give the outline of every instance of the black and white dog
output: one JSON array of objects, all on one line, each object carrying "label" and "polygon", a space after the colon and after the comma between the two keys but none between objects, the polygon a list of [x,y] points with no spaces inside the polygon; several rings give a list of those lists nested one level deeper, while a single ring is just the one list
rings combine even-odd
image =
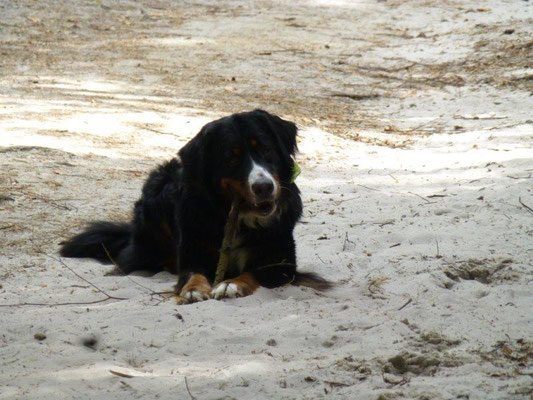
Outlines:
[{"label": "black and white dog", "polygon": [[[122,272],[127,273],[137,270],[159,271],[166,270],[179,275],[175,293],[184,301],[191,302],[215,298],[247,296],[261,286],[271,288],[290,283],[326,290],[331,284],[316,274],[297,272],[293,230],[302,213],[302,204],[298,188],[292,178],[294,166],[293,156],[297,148],[296,141],[297,129],[295,124],[261,110],[250,112],[235,114],[209,123],[188,143],[180,150],[177,157],[158,167],[150,174],[144,185],[141,198],[135,203],[133,220],[129,223],[94,222],[83,232],[63,243],[60,253],[65,257],[90,257],[105,263],[115,263]],[[239,211],[236,240],[232,248],[228,270],[224,281],[212,287],[227,219],[234,196],[239,196],[242,204]]]}]

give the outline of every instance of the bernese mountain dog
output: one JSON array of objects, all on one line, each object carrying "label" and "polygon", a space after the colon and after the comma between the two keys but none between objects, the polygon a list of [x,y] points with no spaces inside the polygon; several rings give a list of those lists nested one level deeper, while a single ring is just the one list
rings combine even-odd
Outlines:
[{"label": "bernese mountain dog", "polygon": [[[293,179],[295,164],[293,157],[297,149],[297,126],[261,109],[229,116],[206,124],[195,137],[180,150],[177,157],[161,165],[151,172],[143,187],[141,198],[135,203],[132,221],[128,223],[104,222],[93,222],[81,233],[62,243],[60,254],[64,257],[89,257],[104,263],[113,263],[120,272],[127,274],[141,269],[154,273],[165,270],[179,275],[175,290],[180,302],[188,302],[246,296],[251,294],[260,286],[272,288],[288,284],[307,286],[320,290],[329,288],[331,283],[316,274],[297,272],[293,230],[302,213],[302,203],[299,190]],[[224,280],[213,287],[214,280],[229,212],[236,195],[240,201],[235,237],[229,250],[229,261]]]}]

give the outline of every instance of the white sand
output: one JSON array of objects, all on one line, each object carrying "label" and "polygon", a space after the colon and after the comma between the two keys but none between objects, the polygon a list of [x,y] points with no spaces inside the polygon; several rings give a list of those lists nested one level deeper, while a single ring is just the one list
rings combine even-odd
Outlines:
[{"label": "white sand", "polygon": [[[320,399],[531,399],[533,359],[533,216],[524,205],[533,207],[533,174],[531,100],[526,88],[474,86],[424,89],[407,101],[417,107],[402,107],[394,117],[383,104],[396,101],[385,98],[361,107],[381,121],[406,122],[399,129],[366,128],[357,132],[364,141],[347,140],[323,130],[325,125],[339,127],[314,115],[291,115],[301,123],[299,163],[304,171],[298,179],[305,205],[304,217],[296,232],[300,270],[317,271],[338,284],[335,289],[323,294],[304,288],[261,289],[251,297],[178,306],[156,293],[170,290],[176,278],[163,272],[151,278],[104,276],[110,268],[89,260],[58,259],[57,244],[91,219],[126,219],[149,169],[173,154],[206,122],[226,113],[219,108],[211,109],[203,99],[195,109],[150,91],[162,89],[159,73],[135,86],[109,72],[93,82],[83,74],[80,82],[59,89],[61,74],[49,79],[51,90],[23,88],[32,73],[43,83],[49,78],[33,65],[3,80],[0,108],[0,380],[0,399]],[[480,15],[488,21],[511,20],[522,2],[486,2],[471,5],[493,11],[460,12],[447,23],[459,30],[466,25],[463,19]],[[379,18],[418,12],[394,3]],[[412,135],[399,130],[422,124],[432,135]],[[368,23],[381,3],[363,4]],[[264,15],[284,15],[283,7],[274,2]],[[72,98],[76,84],[97,92]],[[466,54],[469,50],[467,35],[438,42],[463,43]],[[305,21],[303,2],[290,14]],[[134,64],[125,67],[124,76],[136,76]],[[198,22],[219,17],[198,13]],[[527,16],[513,23],[525,30]],[[375,141],[390,141],[395,147],[377,146]],[[45,19],[46,9],[29,14]],[[343,125],[347,137],[353,136],[350,125]],[[188,30],[197,22],[192,20],[179,29]],[[243,32],[256,29],[243,23]],[[336,7],[345,7],[348,2],[334,2]],[[435,49],[430,42],[419,48]],[[252,104],[269,109],[269,103]],[[93,304],[60,304],[101,301]],[[244,100],[239,109],[249,109]]]}]

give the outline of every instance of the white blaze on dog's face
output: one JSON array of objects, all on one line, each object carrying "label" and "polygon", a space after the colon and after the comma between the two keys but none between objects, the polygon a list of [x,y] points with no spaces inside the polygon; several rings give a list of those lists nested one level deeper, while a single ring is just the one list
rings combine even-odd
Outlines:
[{"label": "white blaze on dog's face", "polygon": [[264,200],[273,200],[277,199],[279,190],[279,185],[270,172],[265,168],[252,160],[252,168],[249,174],[248,181],[249,188],[259,203]]},{"label": "white blaze on dog's face", "polygon": [[252,208],[246,212],[245,219],[245,223],[252,225],[256,223],[260,224],[265,223],[273,216],[277,209],[277,202],[280,192],[280,186],[278,182],[270,172],[263,166],[252,159],[247,181],[247,189],[251,195],[254,203]]}]

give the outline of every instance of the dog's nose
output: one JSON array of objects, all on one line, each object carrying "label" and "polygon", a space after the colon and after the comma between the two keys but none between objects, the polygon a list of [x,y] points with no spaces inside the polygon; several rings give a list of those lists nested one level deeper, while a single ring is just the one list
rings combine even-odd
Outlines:
[{"label": "dog's nose", "polygon": [[274,185],[272,181],[268,179],[260,179],[252,184],[252,190],[255,196],[260,200],[265,200],[271,198],[273,194],[274,189]]}]

